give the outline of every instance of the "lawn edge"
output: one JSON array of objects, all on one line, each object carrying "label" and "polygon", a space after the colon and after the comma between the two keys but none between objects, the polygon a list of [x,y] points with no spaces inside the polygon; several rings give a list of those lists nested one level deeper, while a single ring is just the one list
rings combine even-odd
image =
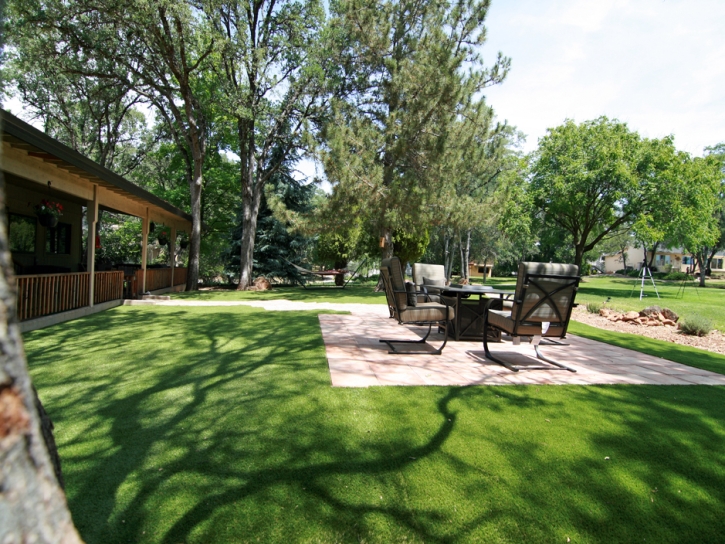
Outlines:
[{"label": "lawn edge", "polygon": [[706,350],[650,338],[634,334],[610,331],[572,320],[569,325],[569,332],[575,335],[658,357],[689,366],[725,375],[725,356]]}]

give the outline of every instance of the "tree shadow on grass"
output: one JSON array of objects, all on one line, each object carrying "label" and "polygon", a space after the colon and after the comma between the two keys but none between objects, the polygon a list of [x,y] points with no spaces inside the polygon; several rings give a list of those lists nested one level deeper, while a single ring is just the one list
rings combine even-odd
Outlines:
[{"label": "tree shadow on grass", "polygon": [[331,389],[317,315],[309,312],[266,312],[244,308],[123,308],[32,334],[27,345],[34,378],[57,426],[73,517],[87,542],[392,541],[456,542],[471,541],[577,541],[717,541],[724,525],[717,513],[724,509],[725,389],[709,387],[436,387],[347,390]]}]

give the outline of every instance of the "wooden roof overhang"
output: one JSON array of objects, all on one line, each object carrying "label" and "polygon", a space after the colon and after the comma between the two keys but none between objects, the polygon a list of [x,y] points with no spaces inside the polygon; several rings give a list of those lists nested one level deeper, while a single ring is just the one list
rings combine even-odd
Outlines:
[{"label": "wooden roof overhang", "polygon": [[4,110],[0,109],[3,142],[2,155],[2,170],[68,195],[77,200],[90,202],[96,199],[103,208],[143,218],[174,227],[178,230],[190,231],[192,219],[190,215],[86,157]]}]

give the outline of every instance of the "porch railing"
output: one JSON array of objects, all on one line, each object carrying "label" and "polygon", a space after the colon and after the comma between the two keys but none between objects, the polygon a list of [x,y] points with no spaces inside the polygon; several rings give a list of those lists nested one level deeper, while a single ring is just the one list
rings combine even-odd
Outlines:
[{"label": "porch railing", "polygon": [[[17,293],[17,313],[19,322],[84,307],[89,305],[89,285],[90,273],[86,272],[73,273],[49,274],[20,276],[16,277]],[[123,272],[119,271],[95,272],[94,303],[98,304],[112,300],[121,299],[123,294]]]},{"label": "porch railing", "polygon": [[109,301],[123,298],[123,293],[124,273],[121,269],[116,271],[104,271],[95,273],[94,292],[94,304],[98,304]]},{"label": "porch railing", "polygon": [[[150,268],[146,270],[146,283],[145,290],[149,292],[164,288],[171,287],[171,268]],[[174,286],[185,284],[187,277],[187,268],[174,268]],[[144,272],[141,268],[135,271],[135,295],[139,296],[143,295],[143,276]]]}]

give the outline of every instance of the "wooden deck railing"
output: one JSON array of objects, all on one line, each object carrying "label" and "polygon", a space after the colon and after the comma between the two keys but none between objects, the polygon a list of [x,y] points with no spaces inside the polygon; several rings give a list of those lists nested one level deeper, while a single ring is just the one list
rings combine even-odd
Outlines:
[{"label": "wooden deck railing", "polygon": [[98,304],[109,301],[123,298],[123,293],[124,273],[121,269],[116,271],[95,272],[94,291],[94,304]]},{"label": "wooden deck railing", "polygon": [[[73,273],[47,274],[19,276],[16,278],[17,288],[17,311],[19,322],[84,307],[89,305],[89,286],[90,274],[86,272]],[[95,272],[94,291],[94,304],[99,304],[124,297],[124,270]],[[171,286],[171,268],[147,269],[146,291],[153,291]],[[135,272],[136,281],[132,283],[137,292],[132,293],[130,287],[127,294],[140,297],[143,283],[143,269]],[[174,268],[174,285],[186,284],[187,268]]]},{"label": "wooden deck railing", "polygon": [[[146,270],[146,280],[145,291],[148,292],[169,287],[171,287],[171,268],[150,268]],[[143,295],[143,277],[144,271],[140,269],[135,272],[136,295],[139,296]],[[186,280],[185,276],[186,269],[175,268],[174,271],[174,283],[178,285],[177,274],[183,269],[184,278],[184,284]]]},{"label": "wooden deck railing", "polygon": [[17,287],[17,313],[19,322],[56,313],[71,310],[89,305],[89,285],[90,273],[85,272],[78,273],[50,274],[20,276],[16,277]]},{"label": "wooden deck railing", "polygon": [[174,268],[174,286],[186,284],[187,279],[187,275],[188,269],[186,268]]}]

